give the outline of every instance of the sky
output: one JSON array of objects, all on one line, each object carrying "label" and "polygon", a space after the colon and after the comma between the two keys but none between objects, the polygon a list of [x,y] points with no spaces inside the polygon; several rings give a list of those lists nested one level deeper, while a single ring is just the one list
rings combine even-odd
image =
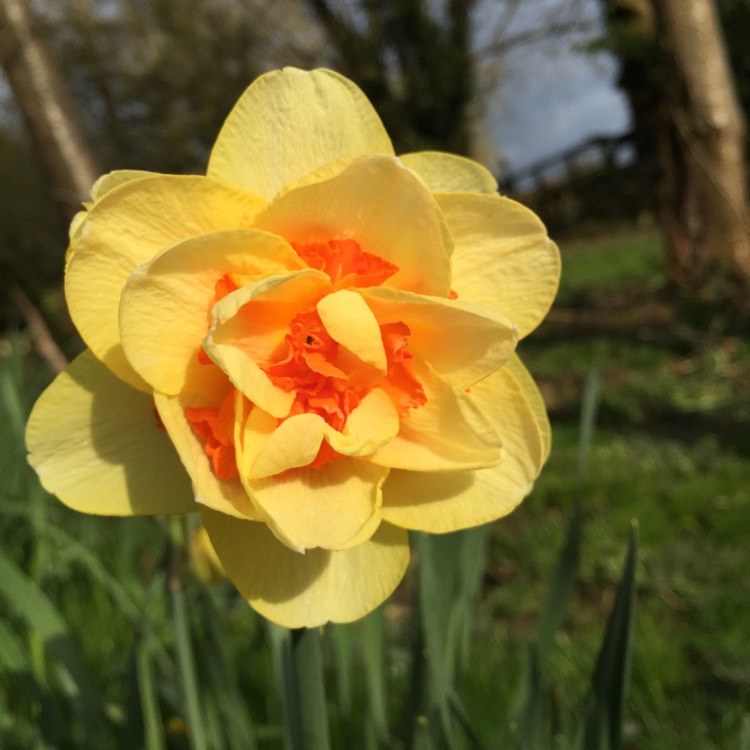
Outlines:
[{"label": "sky", "polygon": [[[602,53],[594,54],[577,51],[569,41],[564,43],[539,43],[530,47],[520,48],[507,57],[499,80],[498,91],[492,99],[487,117],[491,145],[497,159],[506,163],[501,172],[513,172],[580,143],[590,136],[623,133],[629,128],[629,115],[626,101],[615,87],[616,65],[612,57]],[[596,24],[598,20],[598,3],[584,2],[582,12]],[[538,8],[553,0],[539,0]]]}]

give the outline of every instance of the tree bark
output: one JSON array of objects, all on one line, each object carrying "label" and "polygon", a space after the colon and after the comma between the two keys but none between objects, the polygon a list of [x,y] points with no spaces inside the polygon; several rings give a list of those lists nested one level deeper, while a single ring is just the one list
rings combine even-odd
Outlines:
[{"label": "tree bark", "polygon": [[69,218],[89,196],[90,188],[100,173],[97,161],[89,146],[73,105],[71,96],[64,81],[55,67],[42,41],[36,36],[28,0],[0,0],[0,61],[20,109],[26,121],[41,163],[52,182],[53,196]]},{"label": "tree bark", "polygon": [[660,217],[667,236],[669,252],[668,272],[681,291],[696,301],[716,306],[731,303],[747,310],[747,295],[750,290],[750,215],[745,149],[746,124],[739,104],[716,7],[713,0],[653,0],[667,65],[666,122],[659,136],[663,176],[660,199]]}]

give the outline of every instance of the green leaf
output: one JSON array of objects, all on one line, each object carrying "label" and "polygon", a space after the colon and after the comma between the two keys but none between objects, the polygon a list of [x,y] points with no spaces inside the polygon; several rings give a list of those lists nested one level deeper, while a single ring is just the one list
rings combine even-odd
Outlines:
[{"label": "green leaf", "polygon": [[424,636],[425,656],[429,677],[431,713],[433,709],[437,711],[441,728],[449,745],[450,723],[448,704],[448,696],[453,684],[455,663],[458,651],[458,644],[455,637],[455,604],[456,584],[461,542],[459,534],[454,533],[440,536],[421,534],[415,536],[419,552],[420,602],[420,621]]},{"label": "green leaf", "polygon": [[0,621],[0,667],[7,671],[16,673],[28,671],[30,667],[28,660],[25,654],[21,640],[4,622]]},{"label": "green leaf", "polygon": [[576,577],[580,560],[580,551],[582,536],[582,514],[580,501],[576,501],[568,525],[565,544],[560,554],[550,588],[542,610],[537,620],[534,633],[534,646],[538,661],[545,662],[554,641],[554,637],[560,628],[574,591]]},{"label": "green leaf", "polygon": [[619,750],[621,746],[623,709],[630,677],[636,586],[635,574],[637,559],[637,527],[634,522],[631,528],[627,554],[621,579],[593,674],[587,711],[582,733],[582,747],[586,750]]},{"label": "green leaf", "polygon": [[527,667],[528,673],[526,678],[527,692],[517,724],[521,743],[522,750],[543,750],[543,729],[545,725],[543,713],[544,701],[544,691],[538,653],[535,648],[531,647],[528,654]]},{"label": "green leaf", "polygon": [[469,665],[471,641],[474,630],[482,589],[482,585],[487,565],[489,541],[492,528],[491,524],[484,525],[460,532],[461,543],[459,563],[458,588],[456,599],[457,614],[460,619],[457,636],[459,638],[458,647],[457,671],[460,678]]}]

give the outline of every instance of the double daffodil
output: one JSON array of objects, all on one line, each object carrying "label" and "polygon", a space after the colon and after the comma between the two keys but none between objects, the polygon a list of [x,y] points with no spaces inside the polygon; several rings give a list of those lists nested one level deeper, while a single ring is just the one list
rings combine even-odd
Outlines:
[{"label": "double daffodil", "polygon": [[131,171],[110,172],[93,186],[91,203],[73,221],[64,283],[71,316],[88,347],[38,398],[27,427],[28,458],[48,490],[77,511],[107,515],[199,513],[226,573],[252,607],[289,628],[355,620],[379,605],[401,581],[409,558],[407,529],[443,534],[505,516],[528,494],[550,450],[550,432],[542,399],[514,351],[518,340],[536,327],[550,307],[559,279],[559,254],[536,215],[497,193],[494,177],[475,161],[439,152],[396,155],[377,113],[354,83],[331,71],[286,69],[265,75],[251,85],[228,116],[212,151],[206,176],[180,176]]}]

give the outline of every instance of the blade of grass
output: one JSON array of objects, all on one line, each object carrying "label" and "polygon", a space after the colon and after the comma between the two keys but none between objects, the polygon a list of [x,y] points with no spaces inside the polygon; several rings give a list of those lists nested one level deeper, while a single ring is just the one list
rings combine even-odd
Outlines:
[{"label": "blade of grass", "polygon": [[141,638],[137,645],[135,654],[137,679],[144,734],[145,750],[166,750],[166,745],[160,708],[155,687],[151,659],[151,650],[148,639]]},{"label": "blade of grass", "polygon": [[171,542],[172,546],[170,573],[167,582],[171,604],[177,659],[181,681],[186,717],[189,729],[188,734],[192,750],[207,750],[206,736],[200,704],[190,629],[186,611],[185,596],[182,578],[183,557],[184,551],[181,518],[170,519]]},{"label": "blade of grass", "polygon": [[67,558],[72,560],[79,564],[94,581],[110,594],[120,610],[133,625],[141,622],[143,613],[129,593],[116,577],[110,573],[98,557],[86,546],[57,526],[46,524],[42,533],[64,551]]},{"label": "blade of grass", "polygon": [[578,474],[582,485],[587,484],[589,477],[589,462],[600,398],[601,374],[598,368],[591,368],[587,374],[584,388],[580,419],[580,435],[578,465]]},{"label": "blade of grass", "polygon": [[739,744],[740,750],[750,750],[750,715],[746,715],[743,716],[740,734],[740,740]]},{"label": "blade of grass", "polygon": [[11,356],[7,358],[5,364],[0,370],[0,398],[5,414],[5,429],[16,439],[24,435],[27,410],[22,395],[22,377],[20,365],[20,358],[17,345],[13,345]]}]

